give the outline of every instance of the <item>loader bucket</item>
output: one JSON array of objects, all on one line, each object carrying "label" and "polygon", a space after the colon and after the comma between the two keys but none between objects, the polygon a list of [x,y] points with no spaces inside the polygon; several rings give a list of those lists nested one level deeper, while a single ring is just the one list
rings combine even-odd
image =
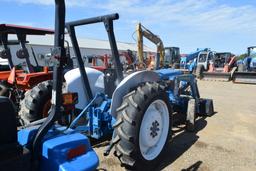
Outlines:
[{"label": "loader bucket", "polygon": [[256,84],[256,72],[235,72],[232,77],[233,82],[235,83],[239,83],[252,84]]},{"label": "loader bucket", "polygon": [[203,78],[202,78],[203,80],[212,81],[224,81],[224,82],[232,80],[231,79],[231,73],[229,72],[203,72]]}]

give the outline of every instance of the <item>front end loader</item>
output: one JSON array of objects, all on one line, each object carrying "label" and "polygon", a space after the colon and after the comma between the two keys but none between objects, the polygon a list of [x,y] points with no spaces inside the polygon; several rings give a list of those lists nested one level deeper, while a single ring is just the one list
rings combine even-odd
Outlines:
[{"label": "front end loader", "polygon": [[204,67],[208,67],[207,68],[206,70],[202,70],[202,66],[199,65],[201,65],[200,62],[198,63],[197,74],[198,78],[209,81],[230,81],[232,78],[233,73],[234,73],[237,68],[236,65],[236,56],[232,54],[229,52],[219,52],[211,54],[214,56],[209,58],[208,55],[205,59],[204,63]]}]

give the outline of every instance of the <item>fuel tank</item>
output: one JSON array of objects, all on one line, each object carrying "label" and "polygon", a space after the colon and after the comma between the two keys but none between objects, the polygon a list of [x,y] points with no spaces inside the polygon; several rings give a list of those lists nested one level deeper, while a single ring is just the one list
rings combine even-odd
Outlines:
[{"label": "fuel tank", "polygon": [[[80,109],[84,109],[88,103],[89,99],[87,99],[86,94],[82,80],[80,72],[78,68],[74,69],[73,69],[67,72],[64,76],[65,79],[67,84],[67,88],[68,92],[77,92],[78,94],[78,103],[76,106],[76,108]],[[97,93],[104,93],[104,76],[103,72],[97,70],[92,68],[86,67],[85,66],[86,73],[89,80],[89,83],[93,96],[97,95],[95,94]]]}]

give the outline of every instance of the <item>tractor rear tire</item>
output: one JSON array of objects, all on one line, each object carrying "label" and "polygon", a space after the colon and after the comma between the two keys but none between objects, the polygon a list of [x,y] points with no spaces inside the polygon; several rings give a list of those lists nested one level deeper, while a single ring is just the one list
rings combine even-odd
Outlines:
[{"label": "tractor rear tire", "polygon": [[[155,83],[146,83],[139,86],[133,91],[124,96],[123,101],[121,105],[117,110],[117,120],[113,127],[115,128],[116,135],[113,141],[115,145],[115,156],[117,156],[121,162],[122,166],[129,170],[153,170],[158,166],[168,144],[171,133],[172,119],[172,109],[169,103],[169,98],[164,90],[164,86],[154,82]],[[153,146],[146,147],[145,143],[151,144]]]},{"label": "tractor rear tire", "polygon": [[38,84],[38,85],[29,90],[25,93],[25,98],[21,101],[20,106],[20,110],[19,114],[24,124],[26,125],[34,121],[47,117],[48,113],[49,110],[51,106],[52,88],[52,80],[48,80]]},{"label": "tractor rear tire", "polygon": [[196,78],[200,79],[204,78],[203,77],[204,66],[202,65],[198,65],[196,68],[196,72],[195,75],[196,73]]}]

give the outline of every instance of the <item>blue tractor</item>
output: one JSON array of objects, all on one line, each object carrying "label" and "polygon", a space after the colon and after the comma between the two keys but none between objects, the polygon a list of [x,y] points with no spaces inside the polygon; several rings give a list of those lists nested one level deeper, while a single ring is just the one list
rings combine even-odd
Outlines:
[{"label": "blue tractor", "polygon": [[[185,75],[180,71],[171,69],[145,70],[139,71],[135,70],[130,74],[125,73],[121,64],[115,38],[113,26],[113,21],[120,17],[117,13],[108,15],[73,21],[66,23],[66,27],[69,34],[77,61],[79,67],[69,71],[64,75],[67,86],[67,92],[78,93],[78,104],[76,104],[76,117],[71,122],[69,128],[78,132],[83,132],[89,137],[100,140],[104,137],[111,136],[111,141],[104,154],[108,155],[113,147],[115,156],[120,160],[122,165],[127,169],[134,170],[154,170],[159,164],[171,136],[173,114],[178,113],[183,114],[186,125],[187,131],[193,131],[195,127],[195,120],[197,115],[201,115],[208,116],[213,114],[213,101],[210,99],[204,99],[200,98],[196,80],[194,76],[190,74]],[[98,70],[84,66],[79,46],[76,35],[76,28],[80,26],[88,25],[96,23],[103,23],[107,33],[112,53],[112,66],[103,71]]]},{"label": "blue tractor", "polygon": [[232,77],[233,81],[233,82],[237,83],[241,83],[256,84],[256,46],[252,46],[247,48],[247,55],[244,59],[238,60],[236,64],[237,64],[238,68],[236,72],[235,71]]},{"label": "blue tractor", "polygon": [[[200,98],[200,96],[195,77],[190,74],[184,74],[180,71],[176,70],[168,69],[134,71],[130,74],[126,74],[121,65],[113,29],[113,21],[119,18],[118,14],[114,14],[79,20],[66,23],[66,27],[70,36],[76,58],[79,67],[66,72],[64,76],[66,81],[68,93],[66,96],[62,95],[63,67],[67,60],[64,47],[64,35],[65,11],[64,0],[55,0],[56,5],[55,47],[52,51],[52,55],[55,59],[55,66],[53,78],[52,103],[50,114],[46,119],[32,123],[18,132],[18,142],[16,131],[15,124],[1,126],[1,133],[2,137],[9,137],[13,140],[6,139],[1,146],[5,155],[14,153],[14,157],[3,157],[0,161],[0,170],[6,170],[12,167],[19,168],[22,162],[22,167],[35,168],[38,170],[95,170],[98,164],[98,158],[89,143],[88,139],[84,134],[91,138],[98,139],[108,136],[112,137],[109,145],[104,154],[108,155],[113,148],[114,153],[124,167],[131,170],[153,170],[159,165],[172,134],[173,114],[176,113],[181,114],[184,118],[186,125],[187,131],[193,131],[195,127],[195,120],[198,115],[208,116],[213,114],[213,100]],[[95,69],[84,66],[75,30],[76,27],[95,23],[103,23],[108,35],[111,49],[113,66],[103,71],[99,71]],[[66,105],[75,106],[75,110],[67,115],[68,126],[62,126],[55,123],[60,120]],[[13,123],[11,118],[7,119],[12,115],[12,107],[2,115],[6,123]],[[12,133],[6,133],[7,126],[11,127]],[[5,103],[0,103],[2,106],[6,106],[9,101]],[[27,151],[29,155],[20,155]],[[21,153],[17,154],[18,149],[22,149]],[[15,144],[10,147],[9,144]]]},{"label": "blue tractor", "polygon": [[63,113],[63,109],[67,106],[74,106],[75,102],[75,94],[67,94],[67,96],[62,96],[62,91],[63,67],[67,59],[65,53],[64,43],[65,5],[64,0],[55,0],[56,6],[55,37],[55,47],[53,50],[53,55],[56,59],[53,77],[53,88],[51,112],[47,118],[32,123],[23,128],[18,128],[21,129],[17,132],[15,107],[12,102],[6,97],[0,97],[0,106],[1,110],[0,114],[1,118],[0,131],[1,140],[0,141],[0,170],[9,170],[14,171],[22,170],[26,171],[37,170],[68,171],[81,170],[95,170],[99,164],[99,160],[96,154],[90,145],[89,139],[84,135],[66,127],[55,123],[60,120]]}]

